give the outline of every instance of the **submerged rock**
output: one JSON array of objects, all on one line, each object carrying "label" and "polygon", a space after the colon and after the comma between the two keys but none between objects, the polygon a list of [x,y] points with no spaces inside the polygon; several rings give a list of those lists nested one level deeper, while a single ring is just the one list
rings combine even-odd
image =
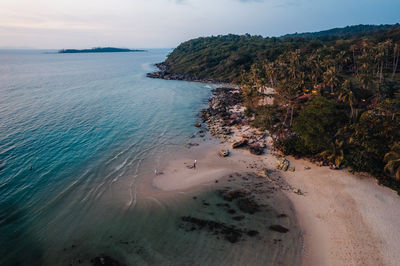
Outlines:
[{"label": "submerged rock", "polygon": [[250,194],[247,191],[240,189],[237,190],[225,191],[221,191],[220,194],[223,199],[227,201],[231,201],[238,198],[244,197]]},{"label": "submerged rock", "polygon": [[121,263],[114,259],[108,256],[104,255],[99,255],[101,256],[95,257],[95,258],[91,260],[93,266],[127,266],[127,264],[125,264]]},{"label": "submerged rock", "polygon": [[224,200],[229,201],[235,201],[236,204],[239,210],[245,213],[252,214],[256,213],[256,212],[260,211],[260,205],[255,201],[250,192],[242,189],[237,189],[239,190],[224,191],[220,191],[220,195]]},{"label": "submerged rock", "polygon": [[184,216],[180,218],[186,225],[186,231],[202,230],[206,230],[214,235],[223,235],[226,240],[232,243],[235,243],[243,239],[243,235],[247,235],[253,237],[259,234],[259,232],[255,230],[250,230],[237,228],[233,225],[228,225],[222,222],[215,221],[202,219],[189,216]]},{"label": "submerged rock", "polygon": [[195,146],[199,146],[199,144],[197,143],[187,143],[185,146],[188,148],[195,147]]},{"label": "submerged rock", "polygon": [[286,233],[290,230],[280,225],[272,225],[268,228],[273,231],[275,231],[281,233]]},{"label": "submerged rock", "polygon": [[242,212],[250,214],[253,214],[259,211],[260,211],[260,207],[257,203],[253,198],[247,197],[249,198],[239,198],[237,201],[237,206]]},{"label": "submerged rock", "polygon": [[242,216],[235,216],[231,218],[236,221],[240,221],[246,218],[244,217],[246,216],[240,215]]}]

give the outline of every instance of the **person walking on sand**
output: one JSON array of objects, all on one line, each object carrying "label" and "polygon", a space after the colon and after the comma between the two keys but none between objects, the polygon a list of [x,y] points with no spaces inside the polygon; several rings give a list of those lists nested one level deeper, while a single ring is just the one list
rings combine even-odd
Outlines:
[{"label": "person walking on sand", "polygon": [[155,175],[158,175],[158,170],[156,168],[154,171]]},{"label": "person walking on sand", "polygon": [[196,169],[197,160],[194,160],[193,169]]}]

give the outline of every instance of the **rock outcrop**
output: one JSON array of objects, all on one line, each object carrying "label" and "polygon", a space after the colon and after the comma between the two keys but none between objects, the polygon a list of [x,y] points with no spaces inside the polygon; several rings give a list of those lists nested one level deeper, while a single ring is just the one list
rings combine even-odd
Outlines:
[{"label": "rock outcrop", "polygon": [[248,149],[252,154],[259,155],[263,154],[266,146],[266,132],[263,132],[250,126],[251,119],[244,116],[244,108],[242,105],[242,97],[240,89],[237,87],[222,87],[212,90],[213,96],[209,101],[209,105],[208,108],[201,111],[201,117],[203,122],[207,123],[210,133],[224,142],[232,143],[232,148],[234,149],[241,148]]},{"label": "rock outcrop", "polygon": [[209,79],[199,78],[198,77],[180,73],[175,73],[171,71],[169,66],[164,62],[160,63],[154,65],[160,70],[152,73],[147,73],[147,77],[151,78],[155,78],[169,80],[181,80],[198,82],[217,83],[222,82],[222,80]]},{"label": "rock outcrop", "polygon": [[286,171],[291,170],[289,171],[294,171],[294,167],[291,167],[290,164],[290,160],[289,162],[286,158],[282,157],[278,159],[278,163],[276,167],[279,170]]}]

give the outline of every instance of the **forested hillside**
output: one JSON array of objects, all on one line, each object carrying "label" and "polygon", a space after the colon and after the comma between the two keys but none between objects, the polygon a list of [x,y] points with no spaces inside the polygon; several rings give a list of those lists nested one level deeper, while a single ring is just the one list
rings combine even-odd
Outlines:
[{"label": "forested hillside", "polygon": [[[230,35],[206,37],[202,37],[185,42],[180,45],[170,54],[165,62],[166,72],[185,75],[186,79],[214,79],[219,81],[240,83],[242,71],[248,71],[254,63],[261,63],[266,60],[273,61],[284,52],[298,49],[311,50],[320,48],[324,46],[336,45],[332,42],[339,41],[338,36],[340,32],[346,35],[346,39],[349,39],[352,34],[356,36],[364,36],[369,33],[373,33],[378,42],[386,38],[387,30],[379,30],[382,29],[399,28],[398,24],[390,27],[387,25],[381,26],[360,25],[326,31],[323,34],[319,33],[313,33],[316,35],[321,34],[322,38],[315,38],[311,40],[309,38],[297,37],[264,38],[261,36],[241,35]],[[328,33],[332,34],[328,39],[327,35]]]},{"label": "forested hillside", "polygon": [[[246,107],[246,115],[251,119],[254,126],[267,130],[273,135],[276,147],[288,154],[307,156],[337,168],[347,166],[356,171],[365,171],[380,177],[383,182],[388,182],[398,186],[400,177],[400,81],[399,65],[400,41],[400,28],[398,24],[391,27],[385,26],[371,27],[354,26],[353,31],[349,28],[332,30],[333,35],[329,37],[326,32],[319,37],[311,38],[298,37],[270,38],[246,35],[242,36],[230,35],[195,39],[182,44],[169,55],[164,65],[166,73],[180,73],[189,77],[208,78],[236,83],[241,85]],[[261,105],[260,100],[266,97],[260,89],[270,87],[275,88],[274,105]]]},{"label": "forested hillside", "polygon": [[[311,38],[314,39],[321,38],[319,39],[325,38],[326,40],[341,39],[347,39],[356,37],[358,38],[373,34],[377,32],[387,30],[393,27],[395,25],[357,25],[353,26],[349,26],[342,28],[337,28],[316,32],[297,33],[284,35],[282,38],[295,37]],[[399,24],[396,25],[399,26]]]}]

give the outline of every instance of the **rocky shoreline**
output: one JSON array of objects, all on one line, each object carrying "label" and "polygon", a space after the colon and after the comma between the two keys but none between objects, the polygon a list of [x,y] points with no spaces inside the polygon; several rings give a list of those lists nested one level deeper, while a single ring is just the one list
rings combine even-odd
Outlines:
[{"label": "rocky shoreline", "polygon": [[248,150],[255,155],[263,155],[268,143],[273,140],[266,133],[250,126],[251,119],[245,116],[242,97],[240,88],[236,86],[232,86],[230,87],[220,87],[212,90],[213,97],[209,99],[209,106],[205,109],[200,111],[202,120],[207,126],[211,134],[222,141],[224,143],[230,143],[233,149],[243,148]]},{"label": "rocky shoreline", "polygon": [[[277,158],[277,163],[276,168],[285,171],[295,171],[294,167],[290,165],[290,161],[285,158],[282,153],[274,148],[274,141],[267,131],[262,131],[252,126],[251,123],[252,119],[245,116],[245,109],[241,90],[239,86],[229,83],[220,84],[222,85],[212,90],[212,96],[209,100],[208,107],[200,111],[200,116],[203,123],[196,123],[194,126],[199,128],[204,127],[210,132],[210,134],[218,139],[223,143],[230,144],[232,149],[243,149],[247,150],[254,155],[263,155],[267,148],[272,148]],[[169,73],[167,64],[163,62],[154,65],[160,69],[160,72],[148,73],[147,76],[151,78],[157,78],[169,80],[178,80],[193,81],[209,83],[219,83],[219,81],[210,79],[196,79],[186,75]],[[186,147],[190,148],[196,144],[189,143]],[[200,130],[200,136],[203,136],[203,130]],[[224,151],[229,155],[229,149]],[[320,166],[324,165],[321,161]]]},{"label": "rocky shoreline", "polygon": [[[156,78],[168,80],[178,80],[208,83],[221,84],[221,87],[212,90],[213,95],[209,100],[209,106],[205,109],[201,110],[200,114],[204,127],[208,129],[211,134],[223,143],[230,143],[232,149],[236,149],[240,148],[249,150],[251,154],[257,155],[261,155],[265,153],[267,147],[274,148],[274,140],[266,131],[262,131],[251,126],[251,119],[244,115],[245,108],[242,100],[240,87],[225,81],[213,79],[202,79],[183,74],[169,72],[167,63],[163,62],[154,65],[161,70],[160,71],[146,74],[150,78]],[[320,158],[307,158],[318,166],[328,166],[333,170],[342,169],[331,162]],[[277,168],[283,167],[284,171],[293,169],[289,167],[281,166],[280,158],[278,158],[278,163]],[[278,156],[282,156],[281,152],[274,149]],[[201,127],[200,123],[196,123],[195,127]]]},{"label": "rocky shoreline", "polygon": [[160,63],[154,64],[154,65],[160,70],[155,72],[149,73],[148,72],[146,76],[149,78],[155,78],[169,80],[178,80],[195,82],[212,83],[228,83],[228,81],[213,79],[207,79],[195,77],[186,74],[174,73],[173,73],[169,71],[168,66],[165,62]]},{"label": "rocky shoreline", "polygon": [[[274,148],[274,141],[267,131],[262,131],[252,126],[251,123],[252,119],[245,116],[243,102],[240,87],[233,85],[229,86],[219,87],[211,91],[213,95],[209,100],[209,106],[205,109],[201,110],[200,115],[204,125],[214,137],[218,138],[221,142],[230,144],[232,149],[246,149],[252,154],[257,155],[261,155],[265,153],[267,148],[271,148],[277,159],[276,169],[284,171],[295,171],[295,169],[285,157],[282,152]],[[304,158],[320,167],[327,166],[331,169],[336,170],[341,169],[333,163],[319,158]]]},{"label": "rocky shoreline", "polygon": [[[212,90],[213,95],[209,100],[209,106],[201,111],[200,115],[203,123],[212,135],[217,138],[223,143],[232,143],[232,149],[244,148],[248,150],[255,155],[263,155],[268,143],[272,147],[273,140],[268,136],[267,132],[263,132],[255,128],[250,125],[251,120],[244,115],[245,107],[244,108],[240,87],[226,82],[227,85]],[[163,62],[154,65],[161,71],[146,74],[150,78],[156,78],[168,80],[179,80],[219,84],[224,81],[212,79],[201,79],[188,75],[169,72],[167,63]],[[198,122],[195,126],[199,127],[201,126]]]},{"label": "rocky shoreline", "polygon": [[[245,108],[243,102],[240,87],[226,82],[227,85],[212,90],[213,97],[209,98],[209,106],[205,109],[201,110],[201,118],[203,123],[213,136],[217,138],[224,143],[231,143],[233,149],[242,148],[249,150],[253,155],[262,155],[268,144],[272,144],[272,140],[267,133],[254,128],[250,124],[251,120],[244,115]],[[210,79],[201,79],[183,74],[169,72],[167,63],[163,62],[154,65],[161,71],[146,74],[150,78],[156,78],[168,80],[179,80],[209,83],[220,83],[225,81]],[[201,125],[197,123],[195,126],[200,127]]]}]

